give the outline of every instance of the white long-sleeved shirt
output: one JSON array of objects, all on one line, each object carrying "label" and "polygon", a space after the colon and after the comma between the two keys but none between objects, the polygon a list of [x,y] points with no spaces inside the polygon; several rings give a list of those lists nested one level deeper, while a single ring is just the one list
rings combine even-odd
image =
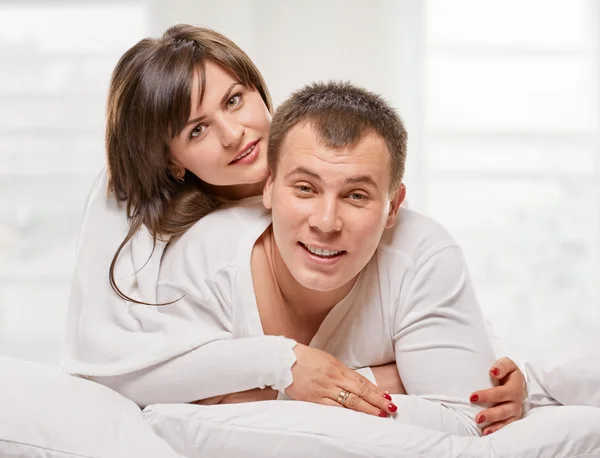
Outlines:
[{"label": "white long-sleeved shirt", "polygon": [[[351,291],[327,316],[310,344],[335,356],[351,368],[380,365],[396,361],[407,392],[416,396],[405,396],[398,407],[405,421],[459,434],[479,434],[473,418],[480,409],[467,400],[473,391],[492,386],[487,373],[495,358],[484,321],[476,299],[461,251],[449,234],[438,223],[404,207],[399,213],[396,227],[386,231],[373,258],[363,270]],[[157,295],[159,301],[179,301],[161,310],[165,315],[182,317],[197,324],[199,332],[244,339],[264,336],[254,294],[250,258],[255,242],[271,224],[270,213],[257,202],[248,202],[232,208],[217,211],[202,220],[168,248],[161,262]],[[216,379],[214,385],[206,384],[202,398],[260,386],[256,378],[249,377],[242,388],[240,377]],[[262,355],[256,354],[253,359],[259,361]]]},{"label": "white long-sleeved shirt", "polygon": [[[221,304],[208,312],[190,301],[190,296],[167,308],[134,304],[118,298],[108,283],[108,267],[113,254],[127,231],[127,216],[106,193],[106,176],[104,172],[91,192],[81,236],[70,304],[64,367],[67,372],[84,375],[114,388],[142,405],[160,402],[188,402],[218,394],[240,391],[258,386],[272,386],[281,391],[291,383],[291,367],[294,361],[293,341],[282,337],[264,336],[257,326],[245,330],[239,327],[240,310],[245,310],[251,315],[257,311],[220,296]],[[387,335],[351,333],[357,337],[343,352],[328,337],[326,349],[352,367],[390,362],[399,356],[398,365],[409,393],[420,395],[402,397],[399,420],[464,434],[476,434],[472,418],[477,409],[466,400],[471,391],[489,386],[487,371],[493,361],[478,308],[459,249],[439,225],[403,208],[396,230],[387,231],[375,259],[390,259],[391,252],[404,261],[397,277],[389,274],[381,278],[391,296],[381,296],[379,301],[400,308],[399,296],[394,298],[392,292],[406,296],[412,283],[412,306],[407,298],[401,302],[405,314],[387,315],[388,325],[394,323],[401,326],[376,329]],[[126,247],[117,264],[117,277],[122,289],[130,296],[153,303],[168,299],[155,293],[159,267],[164,280],[174,262],[182,244],[205,243],[206,259],[198,252],[186,272],[170,286],[179,288],[188,283],[213,284],[212,294],[224,285],[215,287],[203,262],[221,259],[227,252],[210,248],[229,246],[239,232],[232,234],[220,227],[216,230],[213,218],[200,223],[170,249],[160,267],[165,244],[159,242],[154,248],[150,234],[143,228]],[[415,364],[425,355],[434,355],[440,370],[431,370],[431,378],[447,371],[438,381],[441,386],[454,379],[450,390],[433,390],[420,382],[429,359],[414,373]],[[437,328],[442,329],[456,318],[457,339],[453,344],[453,333],[428,335]],[[268,219],[243,221],[244,208],[238,211],[226,210],[237,214],[236,224],[267,224]],[[354,358],[357,345],[379,350]],[[456,366],[445,354],[468,356]],[[329,316],[312,344],[325,337]],[[454,266],[446,274],[443,264]],[[445,279],[435,288],[430,288],[440,279]],[[414,335],[424,339],[421,343],[414,340]],[[429,246],[431,258],[425,258]],[[182,264],[172,272],[181,272]],[[252,296],[252,288],[243,294]],[[390,289],[395,282],[399,289]],[[430,332],[420,332],[425,326]]]},{"label": "white long-sleeved shirt", "polygon": [[[202,398],[206,386],[211,386],[221,378],[236,379],[240,374],[251,373],[254,381],[263,386],[271,386],[282,391],[292,382],[291,366],[295,361],[294,340],[273,336],[233,341],[229,333],[203,332],[196,321],[163,313],[167,308],[150,306],[123,300],[113,291],[109,283],[109,270],[114,254],[128,232],[129,222],[125,211],[107,191],[108,181],[107,173],[104,168],[95,181],[86,200],[84,219],[80,235],[69,301],[65,341],[61,365],[65,372],[86,377],[112,387],[141,405],[162,402],[190,402]],[[116,264],[116,277],[119,287],[127,296],[148,303],[158,303],[156,288],[160,264],[166,245],[163,241],[155,242],[148,230],[143,226],[124,248]],[[257,361],[252,358],[235,356],[264,354],[264,359]],[[222,355],[232,355],[231,365],[224,360]],[[239,387],[246,386],[241,376]]]}]

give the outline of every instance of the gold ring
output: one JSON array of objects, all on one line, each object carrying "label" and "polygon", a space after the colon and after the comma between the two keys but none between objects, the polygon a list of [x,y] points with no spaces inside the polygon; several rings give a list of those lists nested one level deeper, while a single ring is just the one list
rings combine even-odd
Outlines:
[{"label": "gold ring", "polygon": [[336,400],[336,402],[337,402],[343,406],[344,406],[345,403],[350,395],[350,393],[349,392],[345,390],[341,390],[341,391]]}]

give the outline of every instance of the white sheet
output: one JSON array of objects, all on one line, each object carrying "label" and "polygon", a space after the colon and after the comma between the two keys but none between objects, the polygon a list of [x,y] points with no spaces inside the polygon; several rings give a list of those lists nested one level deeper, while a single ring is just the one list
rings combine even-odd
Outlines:
[{"label": "white sheet", "polygon": [[344,409],[291,401],[269,401],[256,403],[217,406],[173,405],[156,405],[147,407],[143,415],[158,434],[171,444],[175,450],[189,458],[210,457],[305,458],[309,456],[322,456],[330,458],[372,457],[377,458],[437,457],[452,458],[550,458],[600,457],[600,409],[588,407],[542,407],[532,410],[526,418],[492,435],[480,438],[455,436],[401,423],[395,420],[372,417]]},{"label": "white sheet", "polygon": [[591,406],[600,408],[600,340],[593,341],[583,340],[572,346],[560,355],[554,355],[545,359],[526,363],[525,367],[528,375],[530,396],[532,403],[545,403],[544,397],[547,396],[564,405],[572,405]]},{"label": "white sheet", "polygon": [[134,457],[155,458],[183,458],[170,449],[168,445],[156,435],[143,419],[141,411],[134,403],[105,387],[79,378],[68,376],[55,369],[30,362],[0,356],[0,458],[130,458]]}]

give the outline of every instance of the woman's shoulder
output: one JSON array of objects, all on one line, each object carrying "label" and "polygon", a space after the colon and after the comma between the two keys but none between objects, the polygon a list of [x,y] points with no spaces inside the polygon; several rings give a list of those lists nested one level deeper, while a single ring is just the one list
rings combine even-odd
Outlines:
[{"label": "woman's shoulder", "polygon": [[204,266],[203,269],[215,271],[226,266],[237,263],[246,253],[251,251],[256,240],[271,223],[270,212],[263,207],[261,201],[251,200],[217,209],[195,223],[192,227],[176,240],[170,243],[166,255],[175,262],[191,263]]}]

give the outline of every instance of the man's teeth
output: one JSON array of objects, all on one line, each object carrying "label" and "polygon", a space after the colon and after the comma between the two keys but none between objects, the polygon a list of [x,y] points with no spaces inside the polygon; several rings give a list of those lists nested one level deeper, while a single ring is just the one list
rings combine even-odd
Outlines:
[{"label": "man's teeth", "polygon": [[329,257],[334,256],[342,252],[340,251],[336,251],[314,247],[307,245],[305,245],[308,251],[316,255],[325,257]]},{"label": "man's teeth", "polygon": [[254,145],[253,145],[237,157],[233,160],[236,161],[246,156],[251,153],[254,149],[256,145],[255,143]]}]

